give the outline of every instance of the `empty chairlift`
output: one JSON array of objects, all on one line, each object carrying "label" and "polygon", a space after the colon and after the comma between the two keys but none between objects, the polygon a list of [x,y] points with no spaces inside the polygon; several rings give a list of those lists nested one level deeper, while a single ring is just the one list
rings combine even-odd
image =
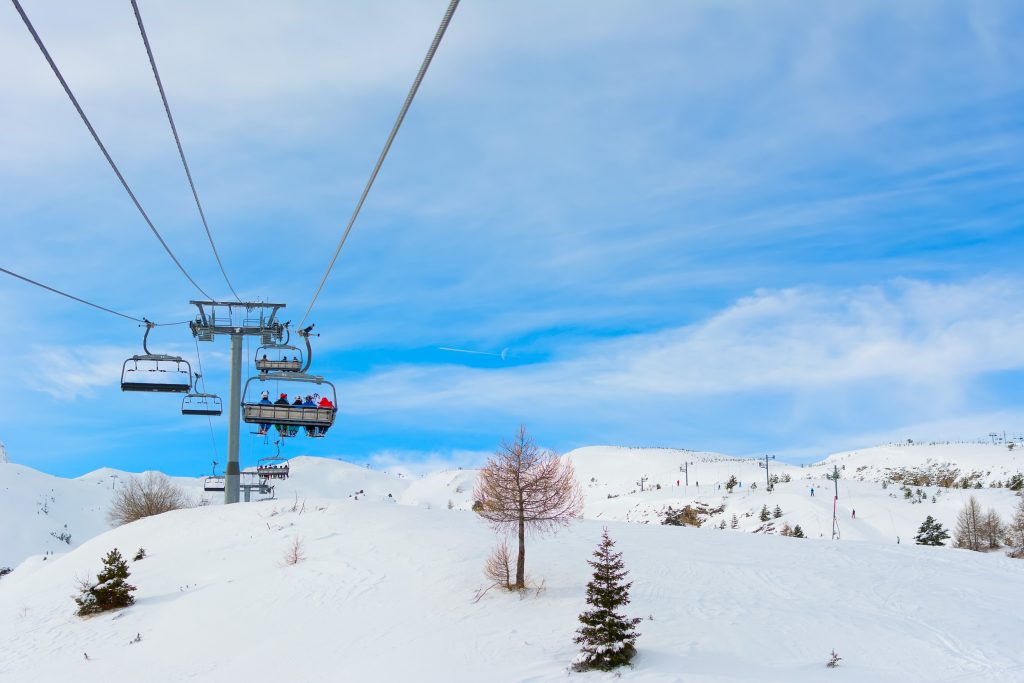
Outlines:
[{"label": "empty chairlift", "polygon": [[189,393],[183,398],[181,412],[184,415],[211,416],[218,416],[222,414],[222,400],[218,395],[205,393]]},{"label": "empty chairlift", "polygon": [[125,361],[122,367],[121,387],[122,391],[176,393],[188,393],[192,386],[192,374],[190,364],[181,357],[162,354],[151,354],[147,346],[148,335],[154,324],[147,321],[143,344],[145,353],[133,356]]}]

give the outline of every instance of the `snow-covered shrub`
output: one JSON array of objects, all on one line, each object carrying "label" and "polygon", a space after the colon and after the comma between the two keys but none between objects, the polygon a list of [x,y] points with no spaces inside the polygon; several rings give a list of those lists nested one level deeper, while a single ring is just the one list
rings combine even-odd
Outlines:
[{"label": "snow-covered shrub", "polygon": [[127,583],[127,579],[130,575],[127,563],[115,547],[103,560],[104,567],[97,576],[95,582],[85,579],[79,581],[79,595],[73,597],[79,608],[78,615],[84,616],[134,604],[134,597],[130,594],[137,588]]},{"label": "snow-covered shrub", "polygon": [[838,663],[842,659],[833,649],[830,656],[830,657],[827,663],[826,662],[826,667],[830,668],[834,668],[838,667]]},{"label": "snow-covered shrub", "polygon": [[144,548],[140,547],[137,551],[133,558],[133,561],[140,561],[146,557],[146,552]]},{"label": "snow-covered shrub", "polygon": [[497,586],[509,590],[513,590],[511,562],[507,541],[503,540],[494,549],[485,564],[484,571],[484,575],[493,586]]},{"label": "snow-covered shrub", "polygon": [[938,521],[937,521],[929,514],[919,528],[918,533],[915,537],[915,542],[920,545],[940,546],[944,545],[943,541],[949,538],[949,534]]},{"label": "snow-covered shrub", "polygon": [[296,536],[286,551],[283,559],[284,565],[293,566],[306,559],[303,542],[301,537]]},{"label": "snow-covered shrub", "polygon": [[10,567],[0,567],[0,578],[10,573],[14,570]]},{"label": "snow-covered shrub", "polygon": [[573,668],[578,671],[597,669],[607,671],[628,664],[636,653],[635,642],[639,635],[635,628],[642,620],[638,618],[627,618],[616,610],[630,602],[629,592],[632,582],[623,582],[628,573],[624,566],[621,553],[613,552],[614,544],[605,527],[597,550],[593,554],[595,560],[587,561],[594,570],[593,577],[587,586],[587,602],[592,608],[582,613],[578,618],[582,625],[578,630],[574,642],[581,646],[581,651],[573,663]]}]

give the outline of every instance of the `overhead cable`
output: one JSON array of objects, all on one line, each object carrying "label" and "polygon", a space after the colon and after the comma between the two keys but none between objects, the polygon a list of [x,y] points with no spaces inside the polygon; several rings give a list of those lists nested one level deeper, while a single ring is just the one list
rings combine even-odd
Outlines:
[{"label": "overhead cable", "polygon": [[99,137],[54,61],[18,0],[11,0],[49,65],[57,78],[98,146],[125,190],[148,225],[167,253],[190,283],[208,299],[213,299],[196,282],[185,269],[164,240],[132,190]]},{"label": "overhead cable", "polygon": [[136,0],[131,0],[132,5],[163,104],[184,169],[189,184],[200,216],[216,260],[226,282],[236,300],[241,301],[229,279],[216,247],[189,168],[175,123],[173,119],[166,94],[160,77],[152,50]]},{"label": "overhead cable", "polygon": [[[57,294],[108,313],[140,323],[146,324],[147,320],[143,318],[137,318],[91,302],[49,286],[1,267],[0,271],[28,283]],[[180,322],[159,324],[155,326],[164,326],[185,324],[190,321],[184,321]]]},{"label": "overhead cable", "polygon": [[300,329],[309,315],[341,251],[388,153],[399,129],[413,100],[449,24],[453,14],[459,4],[459,0],[451,0],[438,29],[425,57],[373,170],[351,216],[339,243],[314,295],[299,324]]}]

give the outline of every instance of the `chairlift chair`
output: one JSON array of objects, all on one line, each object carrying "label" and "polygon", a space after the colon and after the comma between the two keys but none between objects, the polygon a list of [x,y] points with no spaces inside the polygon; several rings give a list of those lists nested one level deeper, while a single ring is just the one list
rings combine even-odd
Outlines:
[{"label": "chairlift chair", "polygon": [[329,386],[332,392],[332,407],[267,404],[247,400],[243,400],[243,419],[246,423],[257,424],[270,424],[310,428],[314,434],[320,429],[320,436],[333,425],[337,410],[337,402],[336,389],[332,383],[319,376],[287,372],[266,372],[247,379],[243,393],[244,398],[249,395],[249,386],[254,381],[263,382],[268,381],[310,383]]},{"label": "chairlift chair", "polygon": [[225,476],[208,476],[204,478],[204,491],[211,492],[223,492],[225,489]]},{"label": "chairlift chair", "polygon": [[121,383],[122,391],[156,392],[165,393],[188,393],[192,387],[192,370],[188,361],[178,356],[150,353],[147,344],[148,335],[154,324],[146,320],[146,330],[143,342],[144,354],[133,356],[126,360],[122,366]]},{"label": "chairlift chair", "polygon": [[217,394],[190,392],[183,398],[181,410],[183,415],[214,416],[218,416],[222,414],[222,400]]},{"label": "chairlift chair", "polygon": [[283,329],[287,335],[282,342],[277,343],[267,340],[257,348],[255,358],[255,367],[260,372],[302,372],[306,369],[303,363],[304,356],[299,348],[289,344],[290,338],[290,332],[286,323]]}]

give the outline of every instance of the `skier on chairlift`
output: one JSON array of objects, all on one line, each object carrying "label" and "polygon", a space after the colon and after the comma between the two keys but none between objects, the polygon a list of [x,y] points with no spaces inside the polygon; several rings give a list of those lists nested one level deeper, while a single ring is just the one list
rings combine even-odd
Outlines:
[{"label": "skier on chairlift", "polygon": [[[269,432],[270,424],[268,423],[260,423],[258,427],[257,434],[261,435],[265,435]],[[269,392],[265,390],[262,392],[261,397],[259,404],[264,405],[272,405],[269,399]]]},{"label": "skier on chairlift", "polygon": [[[303,399],[301,395],[297,395],[291,405],[294,407],[301,407],[303,404]],[[290,425],[288,428],[289,432],[289,436],[293,437],[297,436],[298,430],[298,426],[294,425]]]},{"label": "skier on chairlift", "polygon": [[[325,396],[320,399],[319,406],[321,408],[332,408],[334,407],[331,401]],[[322,436],[326,434],[328,428],[326,427],[320,426],[316,428],[316,433]]]},{"label": "skier on chairlift", "polygon": [[[306,396],[302,406],[304,408],[315,408],[317,405],[316,400],[319,396],[316,394],[311,394]],[[305,432],[308,437],[313,437],[316,432],[316,427],[308,426],[304,426]]]},{"label": "skier on chairlift", "polygon": [[[285,437],[290,435],[289,430],[287,425],[279,424],[274,425],[280,436]],[[281,393],[279,399],[275,401],[273,405],[277,405],[288,406],[289,404],[286,393]]]}]

